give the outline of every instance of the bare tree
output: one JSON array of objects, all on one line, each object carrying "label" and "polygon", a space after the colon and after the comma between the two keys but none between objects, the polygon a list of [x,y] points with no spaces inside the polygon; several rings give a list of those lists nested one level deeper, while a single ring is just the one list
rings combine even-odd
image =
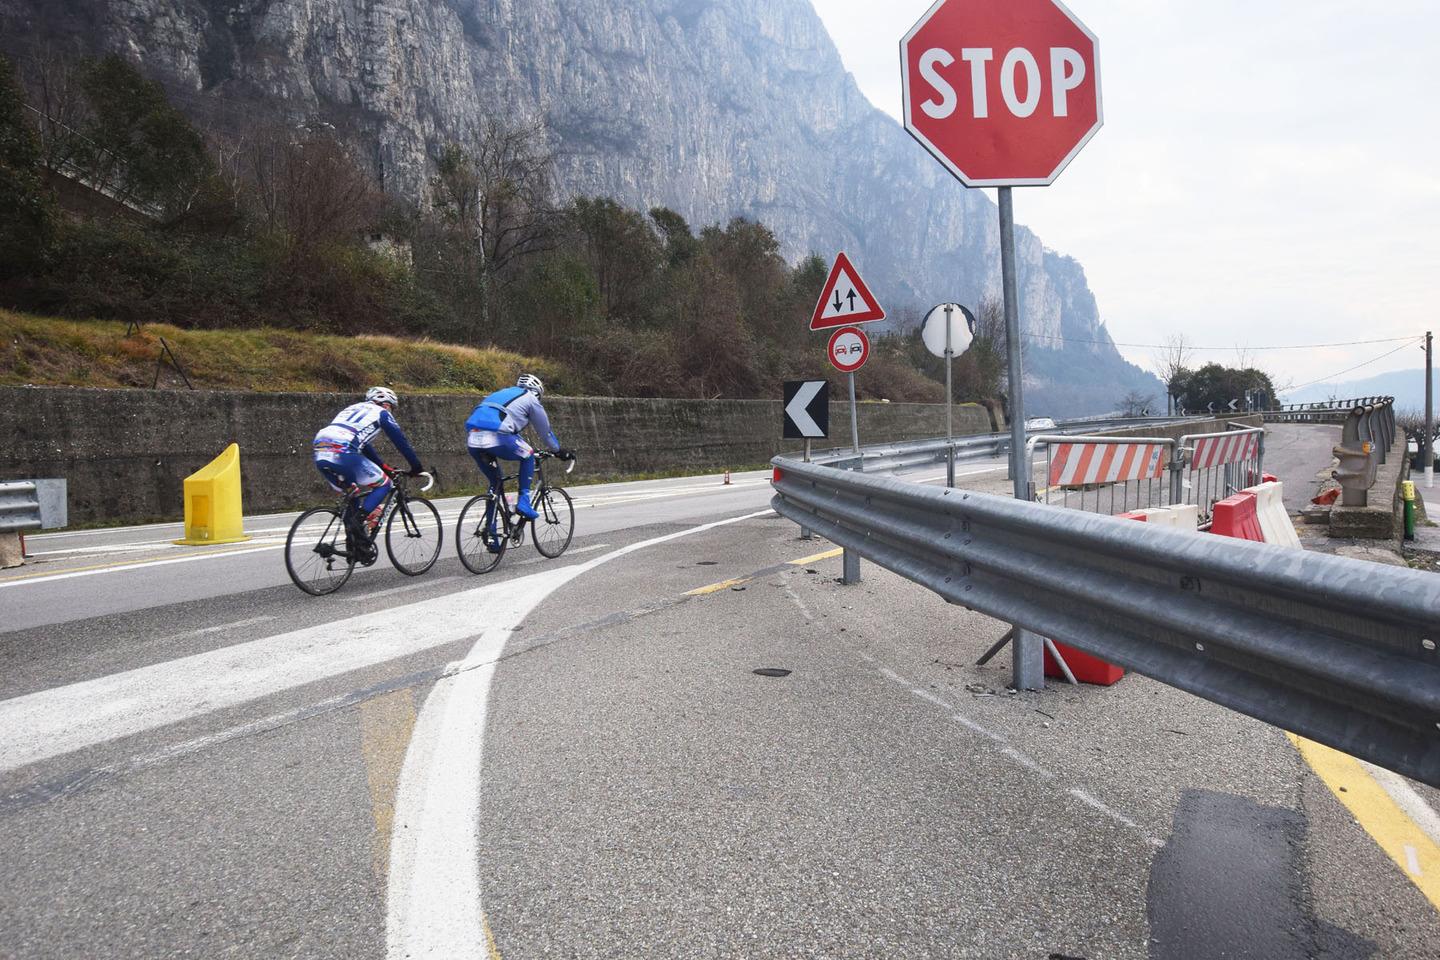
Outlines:
[{"label": "bare tree", "polygon": [[492,117],[487,120],[479,136],[468,144],[450,143],[436,160],[436,175],[432,181],[433,202],[443,217],[469,243],[476,276],[482,287],[482,322],[488,328],[493,288],[512,279],[515,267],[526,258],[554,249],[558,214],[553,203],[553,155],[543,123],[512,126]]},{"label": "bare tree", "polygon": [[1193,351],[1183,333],[1175,333],[1168,336],[1164,348],[1152,359],[1152,369],[1166,386],[1167,392],[1167,411],[1171,410],[1184,377],[1188,373],[1193,360]]},{"label": "bare tree", "polygon": [[301,261],[329,241],[353,242],[378,217],[384,201],[374,181],[360,168],[343,145],[327,130],[293,130],[277,125],[259,128],[242,143],[249,160],[246,172],[257,220],[274,235],[284,238],[292,255]]},{"label": "bare tree", "polygon": [[1131,390],[1120,400],[1121,415],[1127,417],[1139,417],[1151,415],[1150,407],[1153,401],[1153,396],[1141,392],[1137,390]]}]

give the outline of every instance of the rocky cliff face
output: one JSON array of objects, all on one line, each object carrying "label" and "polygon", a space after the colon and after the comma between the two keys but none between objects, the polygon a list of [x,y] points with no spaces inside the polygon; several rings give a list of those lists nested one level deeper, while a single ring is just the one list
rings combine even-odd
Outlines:
[{"label": "rocky cliff face", "polygon": [[[41,38],[82,38],[90,48],[121,50],[167,78],[196,109],[222,109],[262,99],[300,116],[319,115],[363,144],[388,189],[414,195],[423,191],[437,145],[474,134],[486,116],[543,120],[555,136],[561,187],[569,193],[609,194],[636,207],[670,205],[698,225],[749,214],[772,226],[790,258],[847,249],[887,307],[922,306],[950,298],[970,302],[999,293],[998,229],[994,205],[983,193],[962,188],[859,92],[808,0],[66,0],[0,0],[0,41],[14,53]],[[1097,342],[1071,344],[1066,350],[1118,360],[1077,262],[1046,251],[1033,232],[1017,229],[1023,324],[1029,333]]]}]

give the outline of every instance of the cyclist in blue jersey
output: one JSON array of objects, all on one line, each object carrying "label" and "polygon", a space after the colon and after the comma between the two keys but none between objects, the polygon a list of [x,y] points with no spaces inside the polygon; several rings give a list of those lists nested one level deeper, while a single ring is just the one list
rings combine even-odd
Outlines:
[{"label": "cyclist in blue jersey", "polygon": [[520,435],[527,426],[533,425],[540,440],[561,458],[570,459],[574,455],[561,446],[549,422],[548,416],[540,400],[544,390],[542,380],[526,373],[518,378],[516,386],[499,390],[486,397],[474,410],[466,422],[468,432],[467,449],[489,482],[491,491],[498,493],[503,476],[494,458],[520,462],[520,491],[516,512],[533,521],[538,515],[531,502],[531,488],[535,470],[534,450]]},{"label": "cyclist in blue jersey", "polygon": [[345,492],[353,488],[365,492],[360,515],[365,517],[367,532],[378,524],[384,501],[392,483],[386,473],[388,468],[371,443],[382,431],[409,463],[411,477],[422,473],[421,462],[392,414],[399,401],[394,391],[384,387],[374,387],[367,391],[365,400],[344,408],[329,425],[318,431],[313,442],[313,456],[316,467],[329,484],[338,492]]}]

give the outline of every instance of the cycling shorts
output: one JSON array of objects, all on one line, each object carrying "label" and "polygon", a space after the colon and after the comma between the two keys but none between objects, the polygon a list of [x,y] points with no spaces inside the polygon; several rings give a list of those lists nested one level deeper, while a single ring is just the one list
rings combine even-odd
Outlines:
[{"label": "cycling shorts", "polygon": [[322,449],[322,445],[317,442],[314,453],[314,460],[317,468],[336,492],[345,492],[351,486],[357,486],[364,491],[385,485],[389,480],[379,466],[363,454],[333,449]]}]

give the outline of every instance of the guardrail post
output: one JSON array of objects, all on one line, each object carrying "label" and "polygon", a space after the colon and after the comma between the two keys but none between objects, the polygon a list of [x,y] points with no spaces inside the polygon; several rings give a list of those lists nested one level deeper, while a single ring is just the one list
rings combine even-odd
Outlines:
[{"label": "guardrail post", "polygon": [[1015,625],[1012,640],[1012,672],[1014,688],[1018,690],[1039,690],[1044,688],[1043,644],[1042,638]]},{"label": "guardrail post", "polygon": [[842,583],[848,585],[855,584],[861,582],[860,561],[860,555],[855,551],[849,548],[844,548],[842,560]]}]

